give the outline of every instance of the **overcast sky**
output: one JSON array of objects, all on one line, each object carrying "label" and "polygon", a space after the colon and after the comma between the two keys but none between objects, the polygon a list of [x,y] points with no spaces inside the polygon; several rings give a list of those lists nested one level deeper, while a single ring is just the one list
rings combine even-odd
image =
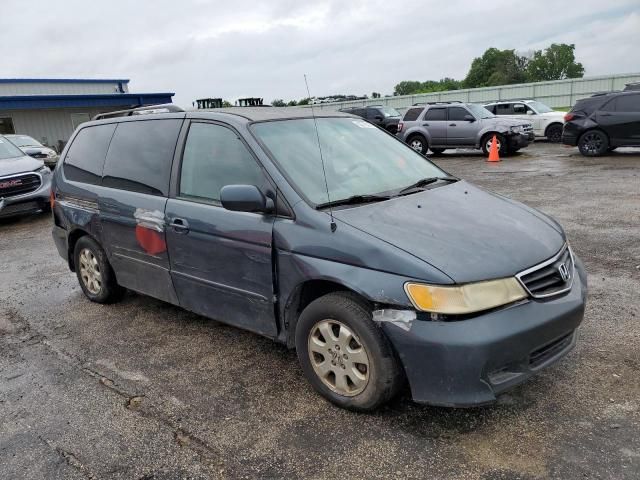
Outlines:
[{"label": "overcast sky", "polygon": [[261,96],[268,102],[276,98],[298,99],[306,96],[303,74],[307,72],[313,96],[336,94],[369,94],[374,91],[390,94],[398,81],[464,77],[473,58],[480,55],[489,47],[522,51],[542,48],[553,42],[575,43],[577,59],[585,66],[585,75],[640,72],[640,0],[564,0],[519,2],[511,0],[460,1],[344,0],[267,0],[259,1],[155,0],[140,1],[101,0],[3,0],[0,27],[2,38],[2,77],[105,78],[131,78],[130,89],[135,92],[176,92],[175,102],[186,107],[197,97],[222,97],[231,101],[244,96]]}]

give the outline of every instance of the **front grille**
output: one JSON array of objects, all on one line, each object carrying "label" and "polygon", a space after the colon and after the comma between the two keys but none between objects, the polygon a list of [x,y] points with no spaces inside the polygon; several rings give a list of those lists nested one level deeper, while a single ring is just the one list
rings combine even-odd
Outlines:
[{"label": "front grille", "polygon": [[529,357],[529,366],[532,368],[536,368],[563,351],[570,346],[573,335],[573,331],[557,340],[538,349],[531,353]]},{"label": "front grille", "polygon": [[29,174],[16,175],[16,176],[0,178],[0,198],[13,197],[30,193],[36,191],[41,185],[41,177],[34,173],[27,173]]},{"label": "front grille", "polygon": [[541,298],[559,294],[568,291],[571,287],[573,281],[574,271],[574,264],[570,249],[565,245],[561,251],[553,258],[539,265],[518,274],[517,277],[530,294],[534,297]]}]

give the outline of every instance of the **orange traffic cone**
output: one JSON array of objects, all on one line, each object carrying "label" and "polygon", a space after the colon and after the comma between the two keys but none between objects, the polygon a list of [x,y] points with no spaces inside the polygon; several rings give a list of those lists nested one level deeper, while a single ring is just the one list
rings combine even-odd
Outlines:
[{"label": "orange traffic cone", "polygon": [[496,135],[494,134],[493,136],[491,145],[489,155],[487,159],[488,162],[499,162],[500,160],[498,151]]}]

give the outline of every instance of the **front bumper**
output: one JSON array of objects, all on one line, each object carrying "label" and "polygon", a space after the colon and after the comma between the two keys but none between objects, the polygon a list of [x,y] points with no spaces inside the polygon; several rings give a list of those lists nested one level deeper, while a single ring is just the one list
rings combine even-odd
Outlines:
[{"label": "front bumper", "polygon": [[529,143],[529,138],[528,134],[514,133],[507,137],[508,145],[510,149],[518,148],[516,149],[527,147]]},{"label": "front bumper", "polygon": [[43,210],[47,208],[50,201],[50,197],[52,173],[41,174],[42,183],[38,189],[29,193],[17,196],[0,198],[0,218],[4,218],[26,214],[35,213]]},{"label": "front bumper", "polygon": [[408,328],[401,328],[389,322],[382,323],[382,327],[392,342],[403,364],[411,389],[414,401],[442,406],[465,407],[487,404],[496,400],[497,395],[522,382],[567,354],[575,344],[577,328],[583,319],[587,289],[586,274],[581,262],[575,256],[576,274],[572,288],[568,293],[545,300],[532,299],[505,309],[495,311],[467,320],[452,322],[441,322],[414,320]]}]

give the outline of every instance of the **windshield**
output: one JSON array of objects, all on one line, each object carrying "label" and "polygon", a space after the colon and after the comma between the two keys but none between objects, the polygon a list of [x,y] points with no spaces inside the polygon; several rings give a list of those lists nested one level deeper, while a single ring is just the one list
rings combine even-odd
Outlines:
[{"label": "windshield", "polygon": [[391,107],[379,107],[379,109],[385,117],[399,117],[400,113],[395,109]]},{"label": "windshield", "polygon": [[555,111],[543,103],[536,101],[533,101],[526,103],[538,112],[539,114],[552,112]]},{"label": "windshield", "polygon": [[487,118],[492,118],[496,116],[484,107],[476,104],[466,104],[466,106],[476,118],[484,119]]},{"label": "windshield", "polygon": [[30,146],[36,146],[41,147],[42,145],[37,141],[30,136],[22,135],[15,135],[8,138],[11,142],[19,147]]},{"label": "windshield", "polygon": [[[447,176],[444,172],[410,148],[368,122],[349,118],[318,118],[318,133],[317,137],[313,119],[282,120],[253,124],[252,129],[302,195],[315,204],[328,202],[327,188],[332,202],[356,195],[375,195],[399,190],[427,177]],[[327,187],[324,181],[318,145],[319,135],[326,173]]]},{"label": "windshield", "polygon": [[24,156],[24,153],[12,143],[5,138],[0,136],[0,160]]}]

